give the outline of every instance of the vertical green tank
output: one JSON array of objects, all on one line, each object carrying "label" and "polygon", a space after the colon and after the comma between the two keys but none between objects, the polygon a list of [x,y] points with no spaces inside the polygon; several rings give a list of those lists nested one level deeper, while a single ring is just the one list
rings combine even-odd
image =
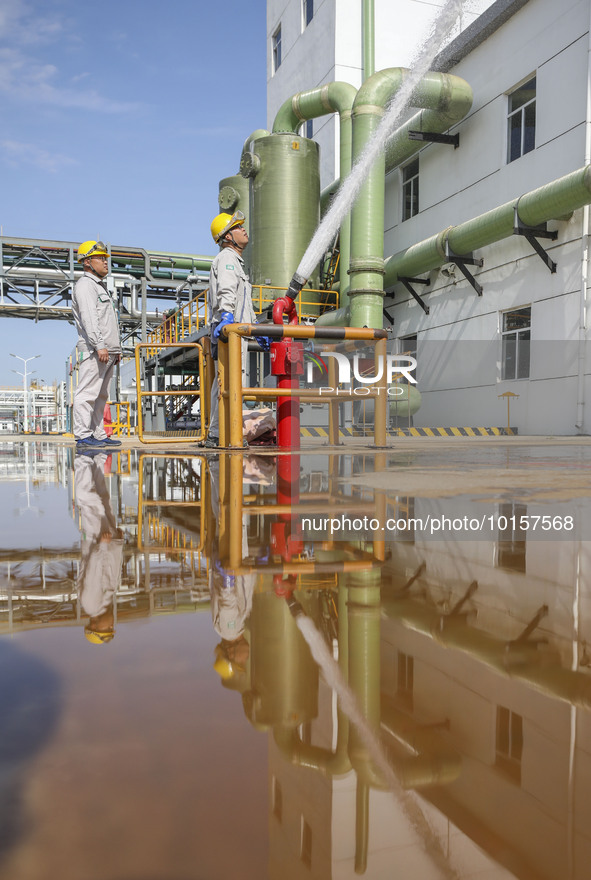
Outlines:
[{"label": "vertical green tank", "polygon": [[[241,174],[250,181],[250,273],[251,283],[287,288],[312,237],[320,219],[320,193],[319,148],[314,141],[289,133],[277,133],[258,139],[251,144],[250,149],[243,152],[240,167]],[[317,272],[310,278],[308,286],[317,289],[319,280]],[[307,302],[313,297],[305,296]]]}]

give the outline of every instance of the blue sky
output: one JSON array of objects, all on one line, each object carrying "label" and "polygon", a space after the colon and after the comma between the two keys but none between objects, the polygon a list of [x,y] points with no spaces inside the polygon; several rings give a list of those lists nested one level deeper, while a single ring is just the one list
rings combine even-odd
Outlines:
[{"label": "blue sky", "polygon": [[[266,0],[247,3],[229,0],[221,4],[200,3],[195,0],[103,0],[98,5],[62,0],[0,0],[0,174],[2,181],[0,221],[4,235],[59,240],[81,240],[100,237],[112,243],[191,253],[214,253],[208,225],[217,212],[218,179],[237,172],[243,140],[255,129],[266,126]],[[49,382],[64,378],[64,363],[76,340],[74,327],[62,321],[35,322],[1,318],[0,385],[19,385],[23,380],[9,371],[23,367],[7,351],[26,357],[42,354],[34,364],[36,376]]]}]

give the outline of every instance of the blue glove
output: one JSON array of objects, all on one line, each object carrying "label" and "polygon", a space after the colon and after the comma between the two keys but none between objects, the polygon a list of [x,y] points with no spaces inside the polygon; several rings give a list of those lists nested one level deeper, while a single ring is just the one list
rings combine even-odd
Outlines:
[{"label": "blue glove", "polygon": [[271,339],[268,337],[255,337],[260,347],[264,351],[269,351],[270,349]]},{"label": "blue glove", "polygon": [[220,334],[221,329],[225,326],[229,324],[234,323],[234,317],[232,313],[228,312],[223,312],[220,321],[216,325],[213,331],[213,337],[219,340]]}]

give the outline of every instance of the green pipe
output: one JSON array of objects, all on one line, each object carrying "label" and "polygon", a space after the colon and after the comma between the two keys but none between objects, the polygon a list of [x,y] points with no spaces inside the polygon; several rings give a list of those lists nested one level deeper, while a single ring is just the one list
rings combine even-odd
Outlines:
[{"label": "green pipe", "polygon": [[177,253],[153,251],[146,251],[150,258],[150,262],[174,262],[174,268],[183,268],[209,272],[213,258],[212,256],[194,255],[183,253]]},{"label": "green pipe", "polygon": [[[384,262],[383,252],[384,209],[386,160],[384,155],[375,162],[352,210],[351,233],[350,325],[357,327],[381,327],[383,323],[382,311]],[[409,71],[402,68],[393,68],[377,72],[360,87],[353,108],[353,164],[357,161],[379,125],[386,105],[398,91]],[[471,90],[466,82],[450,75],[428,72],[413,90],[410,102],[413,106],[436,112],[433,117],[427,116],[420,124],[427,124],[430,120],[446,126],[450,118],[456,121],[470,109],[472,97]],[[399,137],[404,140],[407,136],[406,129]],[[397,152],[393,145],[392,156]]]},{"label": "green pipe", "polygon": [[515,208],[522,223],[529,226],[536,226],[553,219],[563,219],[572,212],[591,202],[591,166],[585,166],[458,226],[448,228],[425,240],[389,258],[385,265],[386,272],[384,282],[386,288],[392,287],[400,276],[414,277],[437,268],[446,262],[446,240],[453,254],[463,255],[511,236],[513,232]]},{"label": "green pipe", "polygon": [[375,73],[375,7],[374,0],[363,0],[362,8],[363,56],[363,80],[365,81]]},{"label": "green pipe", "polygon": [[[349,175],[352,165],[352,124],[351,113],[357,90],[350,84],[343,82],[333,82],[316,88],[299,93],[286,100],[277,113],[273,125],[273,133],[297,132],[302,122],[306,120],[316,118],[335,112],[339,114],[340,133],[339,138],[339,169],[340,179],[344,180]],[[340,234],[341,297],[346,297],[348,286],[347,270],[349,266],[350,254],[350,216],[348,212],[341,225]]]}]

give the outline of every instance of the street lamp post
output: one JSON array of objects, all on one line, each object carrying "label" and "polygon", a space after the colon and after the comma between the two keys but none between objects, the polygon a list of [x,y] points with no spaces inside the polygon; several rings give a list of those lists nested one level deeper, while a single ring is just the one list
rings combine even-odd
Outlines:
[{"label": "street lamp post", "polygon": [[28,423],[27,376],[32,374],[37,371],[27,371],[27,365],[28,361],[41,357],[41,355],[37,355],[26,358],[10,353],[11,356],[21,360],[24,364],[24,373],[17,370],[12,370],[23,377],[23,398],[24,412],[23,429],[26,434],[28,431]]}]

